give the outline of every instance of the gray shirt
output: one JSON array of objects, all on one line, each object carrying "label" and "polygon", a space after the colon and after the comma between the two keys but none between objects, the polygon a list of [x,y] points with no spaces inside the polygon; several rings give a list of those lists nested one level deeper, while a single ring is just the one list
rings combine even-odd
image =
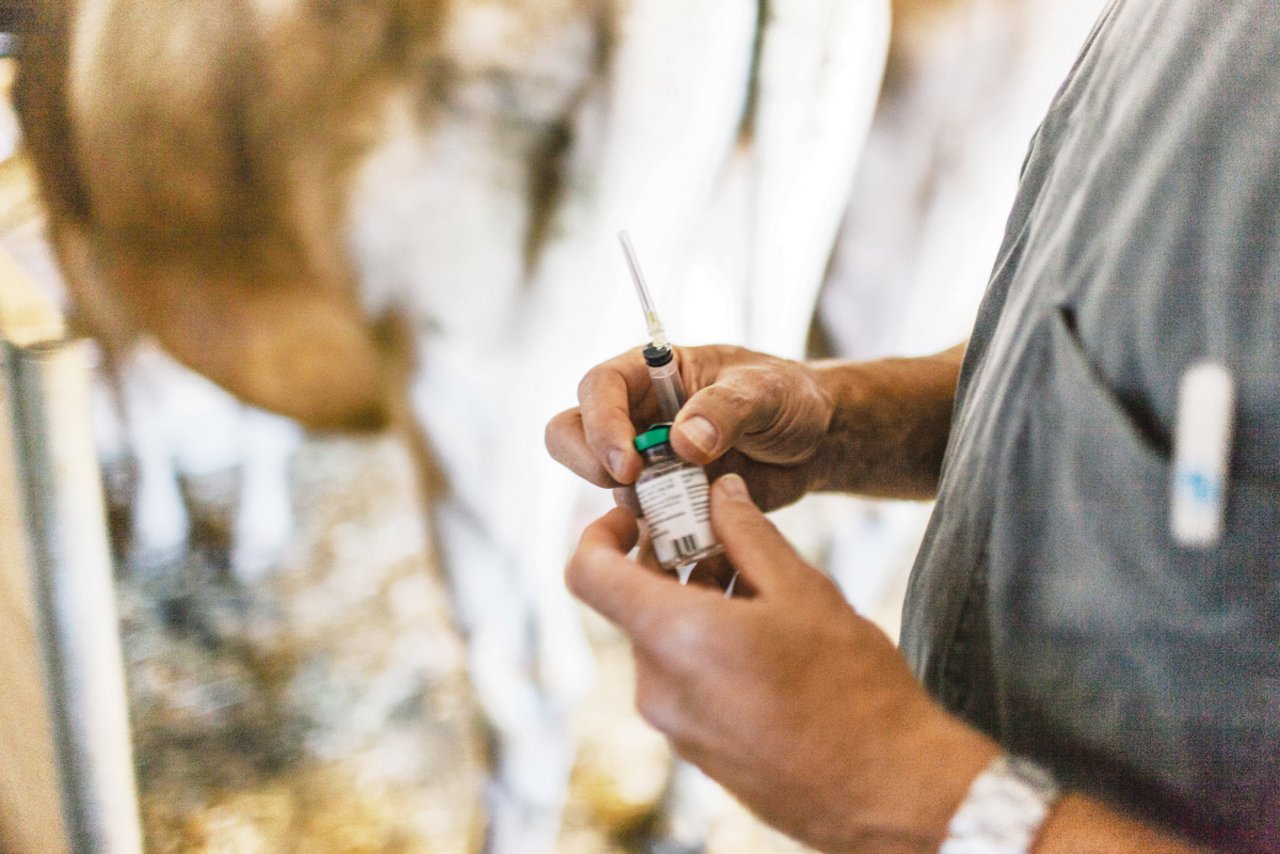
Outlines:
[{"label": "gray shirt", "polygon": [[[903,649],[925,683],[946,706],[1018,752],[1048,765],[1061,782],[1212,845],[1231,850],[1280,851],[1280,0],[1116,0],[1102,18],[1032,143],[1004,242],[966,356],[938,502],[914,571],[904,616]],[[1211,550],[1188,550],[1172,542],[1169,518],[1170,458],[1180,377],[1191,364],[1206,359],[1224,364],[1234,376],[1238,399],[1224,534]]]}]

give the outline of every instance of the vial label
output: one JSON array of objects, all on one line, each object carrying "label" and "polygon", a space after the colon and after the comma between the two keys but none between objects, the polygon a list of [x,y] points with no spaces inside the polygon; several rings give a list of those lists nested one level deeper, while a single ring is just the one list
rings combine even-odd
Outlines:
[{"label": "vial label", "polygon": [[716,544],[710,522],[708,481],[704,471],[698,467],[688,466],[675,468],[669,472],[655,476],[636,485],[636,494],[649,527],[655,553],[660,563],[668,568],[689,562],[689,558]]}]

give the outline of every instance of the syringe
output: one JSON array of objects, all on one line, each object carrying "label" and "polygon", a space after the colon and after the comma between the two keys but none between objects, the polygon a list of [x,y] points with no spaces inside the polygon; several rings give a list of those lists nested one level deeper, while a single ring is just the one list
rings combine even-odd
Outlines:
[{"label": "syringe", "polygon": [[669,422],[674,421],[677,413],[686,401],[686,396],[673,349],[666,335],[647,287],[628,233],[624,230],[618,234],[645,317],[650,340],[643,353],[663,420]]},{"label": "syringe", "polygon": [[[648,289],[627,231],[623,230],[618,234],[636,289],[645,317],[651,343],[644,348],[643,354],[659,405],[663,421],[672,422],[687,399],[673,348],[667,338]],[[687,584],[695,565],[690,564],[679,568],[681,584]],[[724,593],[725,598],[731,598],[739,575],[735,569]]]}]

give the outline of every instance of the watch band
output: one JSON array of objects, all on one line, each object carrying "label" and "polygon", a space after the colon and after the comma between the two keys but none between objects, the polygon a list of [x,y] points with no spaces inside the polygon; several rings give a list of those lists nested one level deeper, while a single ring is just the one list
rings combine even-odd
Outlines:
[{"label": "watch band", "polygon": [[1060,796],[1060,791],[1047,771],[1027,760],[1001,755],[994,759],[972,783],[966,796],[948,826],[948,834],[938,854],[1027,854],[1053,805]]}]

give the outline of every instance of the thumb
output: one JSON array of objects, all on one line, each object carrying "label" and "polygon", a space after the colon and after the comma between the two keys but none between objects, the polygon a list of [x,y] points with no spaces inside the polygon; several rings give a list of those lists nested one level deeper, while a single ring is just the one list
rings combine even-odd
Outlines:
[{"label": "thumb", "polygon": [[828,429],[833,411],[830,399],[819,390],[813,372],[804,365],[762,356],[757,363],[732,366],[721,371],[713,383],[695,392],[680,410],[672,427],[671,439],[674,450],[682,458],[702,466],[719,458],[731,448],[736,448],[758,463],[792,465],[809,460]]},{"label": "thumb", "polygon": [[[715,382],[692,395],[678,414],[672,428],[672,446],[682,458],[704,466],[717,459],[748,436],[759,432],[780,420],[780,403],[775,395],[769,394],[764,372],[757,370],[738,369],[724,372]],[[766,441],[759,447],[750,449],[764,462],[785,462],[781,459],[773,459],[769,453],[771,442]]]},{"label": "thumb", "polygon": [[712,525],[731,563],[757,591],[765,595],[794,587],[801,573],[813,571],[751,499],[744,480],[736,474],[727,474],[716,480],[712,488],[711,501]]}]

